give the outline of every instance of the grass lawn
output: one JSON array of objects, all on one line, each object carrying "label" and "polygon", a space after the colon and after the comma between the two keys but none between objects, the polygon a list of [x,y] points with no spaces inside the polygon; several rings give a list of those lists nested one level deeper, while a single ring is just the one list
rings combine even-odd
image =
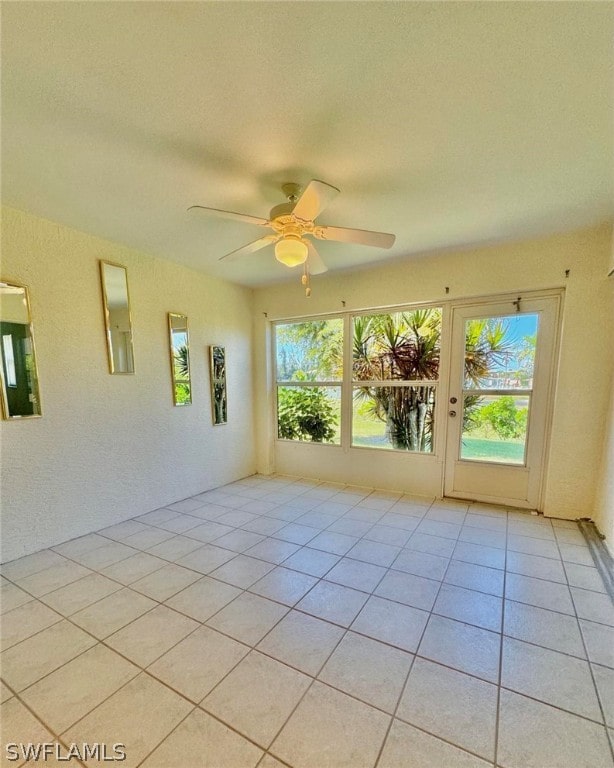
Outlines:
[{"label": "grass lawn", "polygon": [[353,415],[352,434],[352,445],[363,447],[372,447],[388,449],[392,449],[392,446],[385,435],[386,424],[379,419],[358,413],[355,408]]},{"label": "grass lawn", "polygon": [[524,441],[505,441],[497,439],[490,439],[464,436],[462,440],[461,458],[466,459],[473,459],[506,463],[513,463],[524,464]]},{"label": "grass lawn", "polygon": [[[524,460],[524,440],[502,440],[492,436],[486,436],[482,434],[478,436],[463,436],[462,458],[507,463],[523,464]],[[360,414],[354,411],[353,418],[353,434],[352,445],[362,447],[371,447],[383,449],[393,449],[385,434],[385,424],[378,419]]]}]

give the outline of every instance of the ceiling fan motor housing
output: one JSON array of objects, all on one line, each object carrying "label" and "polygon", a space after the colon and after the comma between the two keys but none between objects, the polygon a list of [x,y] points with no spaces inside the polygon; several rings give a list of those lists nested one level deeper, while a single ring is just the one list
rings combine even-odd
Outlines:
[{"label": "ceiling fan motor housing", "polygon": [[276,206],[271,209],[269,218],[272,221],[283,216],[287,216],[291,215],[293,210],[295,206],[295,202],[290,201],[290,202],[283,203]]},{"label": "ceiling fan motor housing", "polygon": [[[282,185],[282,190],[287,198],[287,202],[277,205],[271,209],[269,219],[272,222],[279,218],[291,216],[301,191],[301,185],[294,183],[286,183]],[[279,222],[283,224],[287,222]]]}]

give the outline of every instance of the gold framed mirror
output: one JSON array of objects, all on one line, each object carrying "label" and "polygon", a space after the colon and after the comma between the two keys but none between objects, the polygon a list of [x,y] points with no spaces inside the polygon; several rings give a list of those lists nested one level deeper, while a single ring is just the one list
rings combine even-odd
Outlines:
[{"label": "gold framed mirror", "polygon": [[221,346],[213,345],[210,348],[210,362],[212,405],[213,424],[216,425],[226,424],[228,419],[227,414],[226,360],[225,348]]},{"label": "gold framed mirror", "polygon": [[168,317],[170,348],[171,376],[172,380],[174,406],[180,406],[192,404],[189,342],[188,319],[186,315],[168,312]]},{"label": "gold framed mirror", "polygon": [[2,363],[1,368],[2,414],[4,419],[18,419],[38,417],[42,416],[39,387],[39,379],[35,351],[28,289],[24,286],[2,280],[0,284],[0,336]]},{"label": "gold framed mirror", "polygon": [[126,268],[115,263],[100,260],[100,268],[107,347],[109,370],[111,374],[134,374],[134,360],[130,303]]}]

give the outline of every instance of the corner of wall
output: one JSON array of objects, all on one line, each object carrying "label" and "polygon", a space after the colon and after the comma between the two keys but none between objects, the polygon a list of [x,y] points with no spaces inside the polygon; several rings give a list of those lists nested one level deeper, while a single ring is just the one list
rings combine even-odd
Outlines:
[{"label": "corner of wall", "polygon": [[614,275],[609,277],[612,303],[610,316],[611,322],[610,347],[610,399],[609,406],[604,416],[604,432],[600,471],[597,484],[594,511],[594,521],[600,532],[606,537],[605,543],[614,558]]},{"label": "corner of wall", "polygon": [[256,467],[259,474],[269,475],[275,471],[274,454],[273,449],[274,437],[271,424],[271,415],[273,407],[272,395],[273,391],[271,365],[271,337],[272,331],[271,324],[264,312],[255,311],[253,324],[254,340],[254,402],[256,406],[254,410],[254,419],[256,450]]}]

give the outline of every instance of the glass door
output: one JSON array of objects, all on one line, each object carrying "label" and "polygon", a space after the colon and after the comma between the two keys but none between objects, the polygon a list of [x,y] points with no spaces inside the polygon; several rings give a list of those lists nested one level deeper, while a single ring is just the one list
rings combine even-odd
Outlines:
[{"label": "glass door", "polygon": [[545,454],[559,297],[553,297],[471,305],[454,309],[452,324],[452,354],[446,454],[445,495],[538,509]]}]

